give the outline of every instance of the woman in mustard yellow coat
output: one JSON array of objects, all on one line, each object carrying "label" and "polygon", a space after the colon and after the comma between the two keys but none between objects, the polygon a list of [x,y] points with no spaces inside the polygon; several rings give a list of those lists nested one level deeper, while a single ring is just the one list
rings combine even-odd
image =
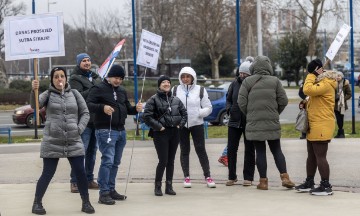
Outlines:
[{"label": "woman in mustard yellow coat", "polygon": [[[336,82],[337,73],[332,71],[324,71],[322,67],[322,62],[318,58],[309,63],[307,68],[309,73],[304,83],[303,90],[305,95],[309,96],[306,106],[309,123],[309,130],[307,133],[307,149],[308,155],[306,163],[306,167],[307,177],[305,182],[294,189],[303,192],[309,192],[313,195],[332,195],[332,187],[329,181],[330,169],[326,157],[329,142],[332,140],[335,127],[335,117],[334,113],[335,99],[335,90],[337,86],[337,80]],[[320,185],[316,188],[314,188],[314,177],[318,167],[321,178]]]}]

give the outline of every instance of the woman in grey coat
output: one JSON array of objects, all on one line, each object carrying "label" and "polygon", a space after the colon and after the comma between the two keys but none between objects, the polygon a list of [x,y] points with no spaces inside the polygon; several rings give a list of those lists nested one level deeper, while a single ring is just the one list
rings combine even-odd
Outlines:
[{"label": "woman in grey coat", "polygon": [[[39,95],[39,108],[46,107],[47,120],[45,124],[43,139],[41,145],[41,150],[40,157],[43,158],[43,170],[36,187],[35,197],[32,209],[32,213],[42,215],[47,213],[42,205],[42,199],[51,180],[56,170],[59,158],[68,158],[72,169],[75,173],[78,180],[78,185],[82,201],[82,211],[86,213],[94,213],[95,211],[89,201],[89,196],[87,182],[84,165],[84,156],[85,150],[80,135],[86,127],[89,120],[89,113],[84,99],[78,91],[70,88],[69,84],[67,84],[66,69],[58,67],[52,69],[51,74],[51,84],[48,90]],[[32,82],[31,107],[35,108],[35,99],[33,91],[39,89],[39,81],[35,80]]]},{"label": "woman in grey coat", "polygon": [[245,134],[248,140],[251,140],[255,146],[256,154],[256,162],[260,177],[260,182],[257,186],[258,189],[264,190],[268,189],[266,152],[266,140],[275,160],[276,165],[279,171],[282,182],[282,186],[289,188],[296,186],[291,182],[287,173],[286,165],[286,161],[280,145],[281,127],[279,120],[279,115],[285,108],[288,103],[288,99],[285,91],[281,83],[277,77],[273,76],[273,71],[269,57],[263,56],[258,56],[250,67],[250,72],[252,75],[243,81],[239,91],[238,103],[241,110],[246,116],[247,121],[246,125]]}]

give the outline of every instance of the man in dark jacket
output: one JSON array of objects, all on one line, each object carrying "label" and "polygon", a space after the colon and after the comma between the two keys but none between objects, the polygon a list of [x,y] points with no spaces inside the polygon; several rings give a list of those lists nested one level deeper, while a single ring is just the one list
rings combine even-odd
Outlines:
[{"label": "man in dark jacket", "polygon": [[127,114],[134,115],[142,111],[142,105],[140,101],[136,106],[132,106],[128,100],[126,90],[120,86],[125,76],[124,69],[119,65],[113,65],[108,73],[108,77],[99,84],[91,88],[87,100],[88,109],[95,114],[94,122],[96,131],[95,132],[101,154],[102,154],[98,177],[98,181],[100,192],[99,203],[102,204],[111,205],[115,204],[115,200],[125,200],[126,196],[117,193],[115,189],[115,182],[123,151],[126,144],[126,132],[124,127]]},{"label": "man in dark jacket", "polygon": [[[78,90],[83,97],[86,102],[88,96],[90,88],[96,84],[101,82],[101,78],[96,73],[91,71],[91,59],[89,55],[85,53],[79,53],[76,58],[77,65],[72,73],[70,78],[69,83],[72,89]],[[99,189],[98,184],[94,180],[94,175],[93,173],[96,159],[97,145],[96,141],[94,124],[93,122],[94,114],[90,112],[90,119],[88,124],[81,136],[85,149],[85,169],[87,177],[89,189]],[[70,184],[71,182],[70,188],[72,193],[78,193],[77,181],[76,177],[71,170],[71,177]]]}]

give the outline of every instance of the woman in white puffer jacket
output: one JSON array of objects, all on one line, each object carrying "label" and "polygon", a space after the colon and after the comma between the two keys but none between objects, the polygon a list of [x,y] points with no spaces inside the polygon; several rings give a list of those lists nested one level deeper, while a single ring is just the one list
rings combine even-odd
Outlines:
[{"label": "woman in white puffer jacket", "polygon": [[181,152],[180,159],[185,179],[184,180],[184,187],[191,188],[189,164],[190,144],[190,133],[193,139],[195,150],[199,158],[200,163],[202,167],[205,179],[208,187],[213,188],[216,186],[210,175],[210,169],[209,162],[205,147],[205,139],[203,126],[204,122],[203,118],[212,113],[212,106],[205,88],[204,90],[202,99],[200,96],[201,86],[196,84],[197,83],[196,72],[190,67],[183,67],[179,74],[179,79],[180,85],[176,89],[175,95],[181,100],[187,110],[188,116],[187,122],[184,127],[180,129],[180,146]]}]

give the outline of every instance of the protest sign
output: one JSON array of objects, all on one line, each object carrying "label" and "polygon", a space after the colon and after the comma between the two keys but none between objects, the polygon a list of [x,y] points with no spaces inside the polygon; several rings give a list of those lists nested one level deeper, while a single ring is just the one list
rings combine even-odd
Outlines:
[{"label": "protest sign", "polygon": [[4,24],[5,57],[6,61],[12,60],[36,58],[63,56],[65,55],[64,41],[63,18],[62,13],[56,13],[39,15],[21,16],[5,17]]},{"label": "protest sign", "polygon": [[143,29],[142,32],[140,40],[139,50],[138,51],[137,64],[146,67],[156,70],[157,68],[159,54],[162,41],[162,37],[153,33]]},{"label": "protest sign", "polygon": [[335,38],[327,52],[326,55],[327,58],[332,61],[337,53],[339,49],[343,43],[348,34],[349,34],[351,27],[345,24],[343,24],[343,25],[338,33]]}]

